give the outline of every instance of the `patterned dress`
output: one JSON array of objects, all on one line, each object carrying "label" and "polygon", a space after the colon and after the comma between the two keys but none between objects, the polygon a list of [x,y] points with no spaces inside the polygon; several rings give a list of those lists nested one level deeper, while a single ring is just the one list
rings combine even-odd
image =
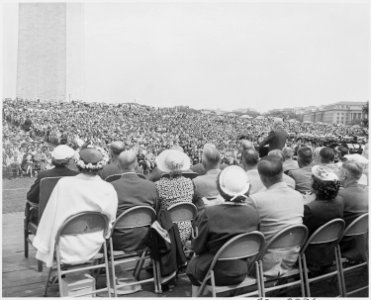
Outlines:
[{"label": "patterned dress", "polygon": [[[163,178],[156,182],[156,188],[158,192],[159,196],[160,204],[160,209],[166,209],[174,204],[186,202],[192,203],[192,201],[194,194],[194,190],[192,180],[188,178],[181,176],[170,178]],[[189,239],[191,235],[191,222],[189,221],[177,222],[179,230],[180,235],[183,245]]]}]

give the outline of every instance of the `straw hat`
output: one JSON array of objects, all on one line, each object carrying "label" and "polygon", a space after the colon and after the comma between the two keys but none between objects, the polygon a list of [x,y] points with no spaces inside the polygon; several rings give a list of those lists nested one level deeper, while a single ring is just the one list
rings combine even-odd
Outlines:
[{"label": "straw hat", "polygon": [[251,186],[247,175],[245,171],[241,167],[237,166],[228,166],[220,172],[217,182],[217,187],[222,197],[228,201],[232,201],[239,196],[243,196],[243,198],[246,198]]},{"label": "straw hat", "polygon": [[186,154],[178,150],[168,149],[170,150],[165,150],[156,158],[156,162],[157,166],[161,171],[166,172],[179,172],[189,170],[190,166],[191,166],[190,159]]},{"label": "straw hat", "polygon": [[324,166],[318,165],[316,165],[312,167],[312,175],[318,179],[322,181],[339,181],[339,179],[337,175],[330,169]]}]

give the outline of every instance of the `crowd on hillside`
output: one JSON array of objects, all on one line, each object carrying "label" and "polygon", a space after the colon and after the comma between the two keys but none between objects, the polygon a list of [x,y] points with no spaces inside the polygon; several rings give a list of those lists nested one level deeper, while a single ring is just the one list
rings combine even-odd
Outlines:
[{"label": "crowd on hillside", "polygon": [[[226,115],[206,114],[193,110],[173,108],[157,108],[135,104],[86,103],[77,101],[65,103],[5,99],[3,103],[3,174],[9,176],[27,175],[32,176],[36,173],[51,166],[51,160],[50,153],[56,144],[67,144],[76,150],[87,141],[108,150],[109,143],[116,140],[123,141],[128,148],[135,146],[140,149],[140,155],[149,165],[153,165],[154,159],[163,149],[168,149],[175,145],[181,146],[191,159],[194,164],[199,162],[202,146],[207,142],[215,143],[222,155],[222,161],[229,165],[237,161],[238,138],[244,137],[258,144],[267,135],[273,122],[270,118],[258,119],[245,119],[238,116],[232,117]],[[358,127],[316,124],[309,124],[298,122],[284,122],[284,127],[289,134],[288,145],[295,147],[298,143],[305,143],[314,146],[320,146],[326,143],[344,141],[357,143],[369,133]]]}]

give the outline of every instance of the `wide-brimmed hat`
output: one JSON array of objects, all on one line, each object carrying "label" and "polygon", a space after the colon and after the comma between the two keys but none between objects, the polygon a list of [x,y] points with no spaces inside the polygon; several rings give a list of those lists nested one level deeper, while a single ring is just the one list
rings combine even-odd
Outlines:
[{"label": "wide-brimmed hat", "polygon": [[95,146],[90,145],[85,148],[81,149],[79,153],[76,158],[76,166],[81,169],[84,170],[90,171],[94,171],[102,169],[107,163],[109,159],[107,154],[102,148]]},{"label": "wide-brimmed hat", "polygon": [[322,181],[339,181],[339,179],[337,175],[330,169],[328,167],[319,165],[316,165],[312,167],[312,175],[316,178]]},{"label": "wide-brimmed hat", "polygon": [[52,159],[54,162],[61,163],[67,162],[73,157],[75,152],[74,151],[72,148],[66,145],[60,145],[56,147],[55,147],[51,154]]},{"label": "wide-brimmed hat", "polygon": [[246,198],[251,186],[249,179],[245,171],[241,167],[237,166],[228,166],[221,171],[218,177],[217,182],[217,187],[221,195],[224,199],[232,201],[240,196],[243,196],[243,198]]},{"label": "wide-brimmed hat", "polygon": [[170,150],[165,150],[156,158],[156,162],[157,166],[161,171],[166,172],[180,172],[184,171],[189,170],[190,166],[191,166],[190,159],[185,153],[178,150],[168,149]]}]

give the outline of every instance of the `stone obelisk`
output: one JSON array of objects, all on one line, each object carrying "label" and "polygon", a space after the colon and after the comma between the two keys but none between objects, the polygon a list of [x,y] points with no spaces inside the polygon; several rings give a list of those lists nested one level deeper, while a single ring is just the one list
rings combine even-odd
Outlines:
[{"label": "stone obelisk", "polygon": [[83,91],[83,70],[82,66],[83,58],[83,4],[63,3],[19,3],[18,50],[17,79],[17,97],[25,99],[45,101],[65,101],[71,99],[71,93],[80,94],[75,96],[81,99]]}]

